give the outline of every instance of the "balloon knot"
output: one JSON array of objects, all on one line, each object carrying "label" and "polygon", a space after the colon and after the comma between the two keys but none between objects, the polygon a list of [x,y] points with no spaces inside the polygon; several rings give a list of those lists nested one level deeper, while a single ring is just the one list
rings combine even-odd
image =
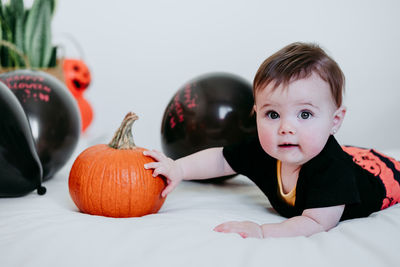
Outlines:
[{"label": "balloon knot", "polygon": [[47,189],[44,187],[40,185],[37,189],[37,193],[40,195],[44,195],[46,193]]}]

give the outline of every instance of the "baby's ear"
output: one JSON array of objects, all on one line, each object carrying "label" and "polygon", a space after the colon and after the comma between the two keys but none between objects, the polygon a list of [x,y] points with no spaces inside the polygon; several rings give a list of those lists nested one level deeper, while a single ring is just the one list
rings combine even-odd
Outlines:
[{"label": "baby's ear", "polygon": [[252,115],[250,116],[256,115],[256,105],[254,104],[250,114]]},{"label": "baby's ear", "polygon": [[340,128],[344,119],[347,109],[345,106],[341,106],[336,110],[334,114],[333,119],[332,133],[336,133]]}]

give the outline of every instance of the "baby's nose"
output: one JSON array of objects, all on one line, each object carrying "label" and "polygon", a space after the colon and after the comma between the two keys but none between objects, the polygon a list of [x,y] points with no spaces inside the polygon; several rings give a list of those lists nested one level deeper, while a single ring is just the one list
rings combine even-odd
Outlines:
[{"label": "baby's nose", "polygon": [[279,134],[283,135],[290,134],[295,134],[296,132],[295,128],[290,122],[286,120],[282,120],[279,130]]}]

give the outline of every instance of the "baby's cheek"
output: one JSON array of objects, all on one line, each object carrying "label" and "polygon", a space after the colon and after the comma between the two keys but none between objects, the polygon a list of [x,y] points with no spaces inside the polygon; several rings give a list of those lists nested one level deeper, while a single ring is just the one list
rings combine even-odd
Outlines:
[{"label": "baby's cheek", "polygon": [[306,143],[305,141],[302,146],[304,152],[306,152],[308,157],[312,158],[316,156],[322,151],[326,144],[326,142],[324,139],[318,138],[308,138]]},{"label": "baby's cheek", "polygon": [[277,145],[272,135],[266,133],[262,134],[259,133],[259,140],[262,147],[265,152],[269,154],[273,153],[274,149],[276,146]]}]

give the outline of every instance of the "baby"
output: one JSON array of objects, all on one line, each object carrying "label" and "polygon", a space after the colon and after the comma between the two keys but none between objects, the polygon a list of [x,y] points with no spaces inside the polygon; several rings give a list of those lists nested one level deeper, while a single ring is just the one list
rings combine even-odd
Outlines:
[{"label": "baby", "polygon": [[215,227],[214,231],[228,233],[237,233],[244,237],[266,238],[271,237],[306,236],[332,229],[342,220],[367,216],[373,212],[383,209],[399,202],[400,198],[400,163],[374,150],[351,147],[341,147],[333,136],[341,126],[347,110],[342,104],[342,100],[345,78],[337,63],[317,45],[302,43],[293,43],[276,52],[262,63],[255,76],[253,86],[258,137],[231,146],[212,148],[201,151],[174,161],[158,151],[147,151],[143,154],[154,158],[155,162],[146,164],[145,169],[153,169],[153,176],[163,175],[169,183],[161,195],[166,196],[183,180],[207,179],[239,173],[248,177],[265,193],[274,209],[280,214],[288,218],[281,223],[259,224],[250,221],[238,222],[227,222]]}]

